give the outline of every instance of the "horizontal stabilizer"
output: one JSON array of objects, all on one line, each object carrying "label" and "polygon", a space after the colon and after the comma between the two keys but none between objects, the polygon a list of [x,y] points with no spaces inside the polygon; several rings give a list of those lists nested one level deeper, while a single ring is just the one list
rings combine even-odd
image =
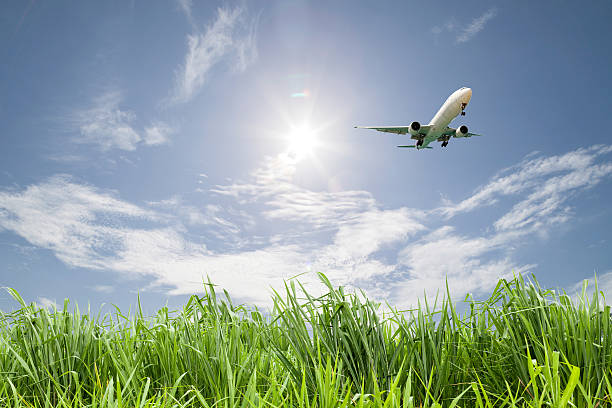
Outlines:
[{"label": "horizontal stabilizer", "polygon": [[416,146],[414,145],[399,145],[396,147],[401,148],[416,148]]},{"label": "horizontal stabilizer", "polygon": [[[482,136],[481,134],[469,133],[468,133],[464,136],[460,136],[464,138],[468,138],[474,136]],[[456,138],[460,137],[455,134],[456,135],[452,135]]]}]

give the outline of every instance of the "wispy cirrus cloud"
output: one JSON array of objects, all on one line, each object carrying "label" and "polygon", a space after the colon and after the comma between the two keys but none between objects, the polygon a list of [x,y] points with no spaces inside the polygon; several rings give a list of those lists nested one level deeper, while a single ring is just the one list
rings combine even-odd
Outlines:
[{"label": "wispy cirrus cloud", "polygon": [[331,223],[335,224],[344,222],[359,214],[377,207],[376,201],[368,191],[341,191],[337,192],[313,191],[299,187],[292,181],[296,168],[296,160],[289,155],[284,153],[274,157],[267,157],[262,166],[251,173],[251,180],[246,182],[238,182],[228,185],[218,185],[212,188],[211,192],[221,195],[233,197],[241,204],[260,202],[264,205],[263,213],[269,220],[291,220],[303,222],[312,227],[326,227]]},{"label": "wispy cirrus cloud", "polygon": [[572,297],[576,301],[582,294],[584,288],[584,294],[591,298],[593,295],[596,288],[597,288],[598,292],[603,293],[607,304],[609,304],[612,297],[612,271],[608,271],[600,274],[599,273],[595,274],[591,277],[578,281],[565,292]]},{"label": "wispy cirrus cloud", "polygon": [[[188,50],[183,64],[177,71],[174,90],[171,101],[176,103],[189,101],[200,89],[205,83],[208,78],[209,72],[213,67],[223,62],[227,63],[231,71],[242,72],[257,59],[256,32],[258,18],[250,16],[245,7],[225,8],[218,8],[216,19],[201,33],[196,32],[188,35],[187,40]],[[184,10],[189,10],[188,16],[192,15],[190,9],[184,1],[180,3]]]},{"label": "wispy cirrus cloud", "polygon": [[397,281],[394,286],[392,298],[397,299],[396,304],[401,307],[411,307],[426,293],[429,297],[439,291],[444,292],[446,280],[453,295],[461,297],[468,293],[485,293],[491,289],[500,278],[512,278],[513,274],[522,274],[538,266],[534,264],[521,264],[512,259],[510,248],[520,242],[520,237],[525,237],[526,233],[481,235],[473,237],[459,234],[453,226],[445,225],[424,236],[420,239],[406,246],[398,255],[398,264],[404,278]]},{"label": "wispy cirrus cloud", "polygon": [[90,143],[99,145],[104,151],[114,148],[125,150],[135,150],[137,145],[141,141],[141,137],[132,125],[135,118],[134,112],[119,109],[119,104],[121,100],[121,94],[117,91],[110,91],[96,98],[94,102],[94,106],[89,109],[76,112],[76,118],[81,137],[74,140],[80,143]]},{"label": "wispy cirrus cloud", "polygon": [[115,288],[113,286],[109,285],[95,285],[90,288],[95,291],[95,292],[107,294],[114,292]]},{"label": "wispy cirrus cloud", "polygon": [[484,29],[486,23],[497,15],[497,8],[491,8],[484,13],[480,16],[476,18],[466,27],[462,31],[459,35],[456,40],[457,43],[464,43],[470,40],[477,34]]},{"label": "wispy cirrus cloud", "polygon": [[[612,177],[611,162],[607,156],[612,150],[611,146],[594,146],[550,157],[528,156],[520,163],[501,172],[463,201],[427,210],[403,207],[386,209],[367,191],[316,191],[299,186],[292,180],[298,163],[285,154],[269,158],[244,181],[216,186],[209,191],[206,204],[196,205],[175,197],[159,202],[137,205],[120,200],[116,193],[77,183],[65,176],[59,176],[21,190],[0,192],[0,228],[14,232],[35,246],[50,249],[67,265],[119,272],[127,276],[149,276],[154,284],[176,294],[199,292],[205,275],[240,299],[262,305],[269,304],[269,287],[281,288],[284,279],[306,271],[301,279],[318,288],[314,272],[324,271],[334,284],[364,289],[368,295],[401,307],[413,306],[424,292],[430,295],[445,288],[447,279],[453,295],[463,297],[467,292],[477,293],[489,291],[500,278],[534,269],[535,265],[516,261],[514,250],[544,232],[569,221],[572,210],[572,198]],[[478,233],[462,233],[452,222],[453,217],[487,206],[495,208],[502,201],[504,210]]]},{"label": "wispy cirrus cloud", "polygon": [[475,18],[467,25],[458,22],[456,18],[452,18],[446,23],[432,27],[431,32],[436,36],[441,34],[444,32],[451,33],[456,35],[455,41],[457,44],[464,43],[469,41],[485,28],[486,24],[498,14],[497,8],[493,7],[488,10],[478,17]]},{"label": "wispy cirrus cloud", "polygon": [[191,23],[192,20],[192,10],[193,4],[192,0],[177,0],[177,3],[181,11],[182,11]]},{"label": "wispy cirrus cloud", "polygon": [[446,23],[441,25],[436,25],[432,27],[431,32],[436,35],[438,35],[444,32],[445,31],[452,32],[456,30],[457,24],[454,18],[453,18]]},{"label": "wispy cirrus cloud", "polygon": [[169,137],[176,131],[171,127],[163,122],[155,122],[149,126],[144,129],[143,136],[143,141],[145,145],[152,146],[165,144],[170,142]]},{"label": "wispy cirrus cloud", "polygon": [[485,185],[479,188],[468,198],[458,203],[448,203],[437,210],[449,218],[458,214],[472,211],[480,207],[493,205],[503,198],[528,193],[527,197],[515,204],[511,210],[495,222],[494,227],[499,230],[522,228],[529,226],[538,227],[543,220],[553,221],[558,217],[563,217],[568,214],[563,204],[572,198],[572,194],[596,185],[612,174],[612,166],[610,162],[597,163],[602,157],[612,152],[612,147],[597,145],[586,148],[581,148],[564,154],[547,157],[530,157],[515,166],[505,169],[495,176]]},{"label": "wispy cirrus cloud", "polygon": [[117,199],[107,193],[99,193],[92,187],[73,183],[68,176],[55,176],[45,182],[31,186],[20,192],[0,191],[0,230],[10,230],[25,238],[32,245],[52,250],[59,259],[69,265],[94,269],[106,268],[105,257],[114,253],[125,227],[124,223],[126,219],[135,218],[155,219],[154,213]]},{"label": "wispy cirrus cloud", "polygon": [[190,228],[204,228],[206,232],[203,236],[213,237],[222,242],[227,243],[237,244],[242,241],[241,236],[243,230],[249,227],[253,224],[253,219],[248,214],[215,204],[208,203],[201,206],[186,203],[179,195],[172,198],[160,201],[146,203],[152,208],[158,211],[163,211],[167,220],[185,226],[183,229]]},{"label": "wispy cirrus cloud", "polygon": [[169,142],[169,136],[175,131],[168,125],[159,121],[152,124],[143,130],[139,130],[134,124],[136,117],[134,112],[120,107],[123,98],[120,91],[114,90],[106,92],[95,98],[91,107],[84,110],[77,110],[72,116],[72,122],[81,135],[73,140],[78,143],[91,144],[97,145],[103,151],[114,149],[132,151],[142,144],[150,146],[165,144]]}]

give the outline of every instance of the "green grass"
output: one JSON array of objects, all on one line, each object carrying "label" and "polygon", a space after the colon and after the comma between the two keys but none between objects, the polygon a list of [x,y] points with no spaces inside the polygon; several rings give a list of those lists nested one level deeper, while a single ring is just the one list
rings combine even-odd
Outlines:
[{"label": "green grass", "polygon": [[140,310],[133,316],[125,316],[119,310],[105,315],[83,312],[65,302],[63,312],[26,304],[16,291],[9,290],[21,307],[12,313],[0,313],[0,407],[449,407],[612,407],[612,330],[610,308],[597,288],[588,296],[585,287],[577,300],[539,287],[536,280],[526,281],[520,276],[511,281],[501,280],[487,301],[468,301],[467,312],[459,315],[447,294],[439,304],[424,301],[414,311],[382,313],[381,305],[332,286],[322,273],[319,278],[329,288],[325,295],[313,298],[296,280],[287,283],[283,292],[273,294],[274,308],[270,314],[232,304],[227,292],[221,300],[208,284],[205,296],[192,296],[182,310],[170,313],[166,307],[147,319]]}]

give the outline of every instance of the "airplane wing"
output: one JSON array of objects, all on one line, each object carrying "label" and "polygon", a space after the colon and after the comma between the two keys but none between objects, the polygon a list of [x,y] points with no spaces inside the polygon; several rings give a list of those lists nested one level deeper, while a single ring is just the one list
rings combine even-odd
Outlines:
[{"label": "airplane wing", "polygon": [[[376,130],[382,132],[401,134],[405,134],[409,133],[410,126],[393,126],[389,127],[385,126],[378,127],[374,126],[370,127],[362,126],[355,126],[355,128],[370,129]],[[421,125],[418,133],[427,134],[430,128],[430,125]]]}]

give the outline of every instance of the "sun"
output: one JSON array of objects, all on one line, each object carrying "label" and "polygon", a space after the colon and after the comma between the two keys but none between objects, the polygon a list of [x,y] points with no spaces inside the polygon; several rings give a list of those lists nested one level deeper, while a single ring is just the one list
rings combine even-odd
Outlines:
[{"label": "sun", "polygon": [[289,144],[288,152],[300,159],[313,154],[318,145],[317,132],[307,125],[293,127],[288,133],[287,136]]}]

